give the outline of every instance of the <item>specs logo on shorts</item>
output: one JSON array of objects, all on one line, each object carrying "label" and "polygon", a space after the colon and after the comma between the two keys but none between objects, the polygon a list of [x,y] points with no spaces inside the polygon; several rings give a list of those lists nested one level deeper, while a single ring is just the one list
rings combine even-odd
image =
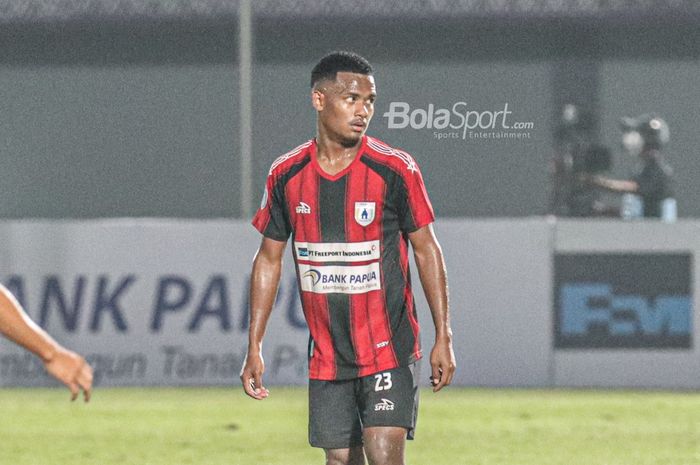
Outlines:
[{"label": "specs logo on shorts", "polygon": [[303,202],[299,202],[299,205],[295,208],[296,213],[301,214],[309,214],[311,213],[311,209],[309,205]]},{"label": "specs logo on shorts", "polygon": [[387,399],[381,398],[382,402],[375,404],[375,411],[393,411],[394,409],[394,403],[391,401]]}]

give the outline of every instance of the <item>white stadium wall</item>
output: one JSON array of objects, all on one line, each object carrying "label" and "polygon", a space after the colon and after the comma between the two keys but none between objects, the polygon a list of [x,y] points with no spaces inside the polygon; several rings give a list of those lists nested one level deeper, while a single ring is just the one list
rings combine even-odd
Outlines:
[{"label": "white stadium wall", "polygon": [[[454,383],[467,386],[580,386],[700,388],[700,356],[697,352],[697,274],[694,256],[700,247],[700,222],[677,223],[557,221],[535,217],[530,219],[440,220],[435,226],[447,259],[458,370]],[[86,355],[96,369],[96,383],[101,386],[146,385],[236,385],[247,342],[246,288],[251,262],[260,238],[247,222],[232,220],[191,221],[175,220],[100,220],[92,221],[0,221],[0,280],[16,294],[31,315],[62,343]],[[304,384],[306,377],[307,332],[300,308],[292,264],[288,256],[278,298],[264,344],[267,385]],[[3,338],[0,342],[0,386],[38,386],[51,384],[37,359]],[[431,318],[414,272],[425,354],[423,383],[427,385],[427,361],[433,338]],[[658,272],[661,265],[671,271]]]}]

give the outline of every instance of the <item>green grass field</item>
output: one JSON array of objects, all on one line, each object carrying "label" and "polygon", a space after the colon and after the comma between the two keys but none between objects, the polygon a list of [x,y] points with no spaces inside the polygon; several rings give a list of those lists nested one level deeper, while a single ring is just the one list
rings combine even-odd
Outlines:
[{"label": "green grass field", "polygon": [[[225,389],[157,389],[151,388],[97,389],[90,404],[70,403],[65,390],[25,389],[0,390],[0,465],[109,465],[113,464],[158,465],[196,464],[201,465],[322,465],[322,452],[308,446],[306,435],[306,392],[304,388],[273,388],[269,399],[259,402],[247,399],[237,388]],[[422,392],[417,438],[407,446],[408,465],[491,465],[677,465],[700,464],[700,393],[618,391],[496,390],[450,388],[436,396],[428,391]]]}]

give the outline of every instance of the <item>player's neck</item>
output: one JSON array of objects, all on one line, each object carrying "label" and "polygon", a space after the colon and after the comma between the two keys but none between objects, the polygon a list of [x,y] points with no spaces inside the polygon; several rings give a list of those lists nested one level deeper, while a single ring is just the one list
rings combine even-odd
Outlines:
[{"label": "player's neck", "polygon": [[316,138],[317,148],[317,157],[319,162],[326,163],[330,165],[343,165],[347,166],[356,156],[362,143],[361,137],[354,145],[350,146],[343,145],[342,143],[333,139],[327,135],[319,133]]}]

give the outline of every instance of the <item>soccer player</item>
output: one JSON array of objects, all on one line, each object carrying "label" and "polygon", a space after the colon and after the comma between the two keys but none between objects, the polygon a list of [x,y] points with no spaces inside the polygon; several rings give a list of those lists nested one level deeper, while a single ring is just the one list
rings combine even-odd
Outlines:
[{"label": "soccer player", "polygon": [[90,400],[93,376],[92,369],[81,356],[63,347],[31,320],[14,297],[5,287],[0,284],[0,333],[41,358],[48,373],[69,388],[71,392],[71,400],[76,400],[82,388],[85,402]]},{"label": "soccer player", "polygon": [[321,59],[311,73],[311,101],[317,113],[317,136],[277,159],[270,170],[262,203],[252,223],[264,236],[253,263],[250,294],[249,350],[240,377],[246,393],[254,399],[263,400],[270,394],[261,381],[265,367],[260,348],[278,287],[283,254],[290,234],[304,314],[310,330],[309,365],[309,443],[325,450],[327,465],[361,465],[367,459],[371,465],[403,465],[405,440],[412,437],[416,419],[418,386],[416,362],[421,358],[418,322],[409,272],[408,245],[410,241],[436,330],[435,344],[430,354],[431,378],[434,393],[450,384],[456,367],[449,318],[446,273],[442,253],[431,226],[435,218],[418,166],[410,155],[364,134],[375,110],[376,88],[371,65],[356,53],[334,52]]}]

